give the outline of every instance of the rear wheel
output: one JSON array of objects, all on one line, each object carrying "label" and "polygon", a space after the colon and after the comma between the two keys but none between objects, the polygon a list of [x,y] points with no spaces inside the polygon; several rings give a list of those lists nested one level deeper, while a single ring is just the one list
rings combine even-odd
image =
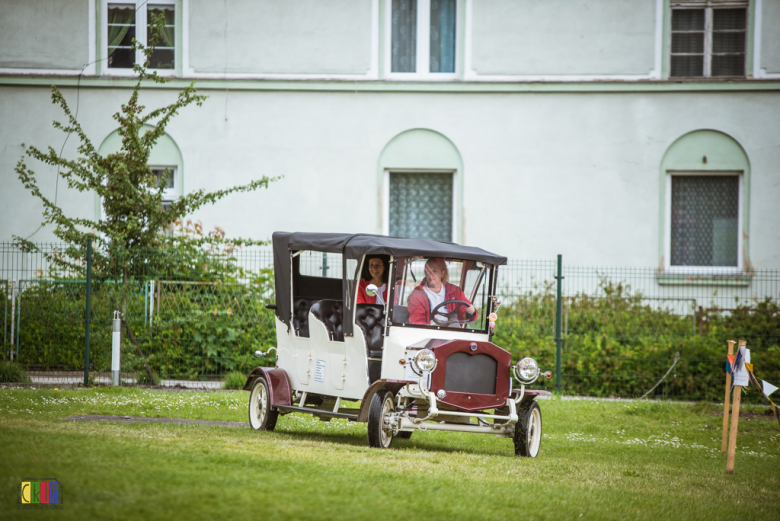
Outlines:
[{"label": "rear wheel", "polygon": [[278,410],[273,410],[271,405],[270,396],[270,389],[264,377],[258,377],[255,381],[250,395],[249,404],[249,419],[250,425],[253,429],[258,430],[273,431],[276,425],[278,417]]},{"label": "rear wheel", "polygon": [[380,448],[389,448],[392,443],[393,437],[392,431],[385,423],[385,417],[394,411],[393,394],[388,392],[383,395],[379,393],[373,395],[370,404],[368,418],[368,437],[370,446]]},{"label": "rear wheel", "polygon": [[531,401],[520,404],[518,412],[519,420],[515,427],[514,442],[515,450],[515,454],[522,457],[536,457],[539,452],[542,436],[542,418],[540,408],[536,401]]}]

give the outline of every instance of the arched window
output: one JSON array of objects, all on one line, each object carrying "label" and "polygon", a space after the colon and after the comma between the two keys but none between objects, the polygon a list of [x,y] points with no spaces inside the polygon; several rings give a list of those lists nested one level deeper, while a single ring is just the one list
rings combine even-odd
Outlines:
[{"label": "arched window", "polygon": [[380,211],[381,233],[393,236],[435,239],[450,242],[462,242],[462,185],[463,167],[459,152],[450,140],[437,132],[425,129],[413,129],[398,134],[386,145],[379,158],[379,169],[382,205]]},{"label": "arched window", "polygon": [[750,168],[748,158],[741,146],[730,136],[714,130],[697,130],[681,137],[671,145],[664,156],[661,169],[664,199],[662,252],[665,271],[671,273],[729,274],[742,272],[747,262],[748,200]]},{"label": "arched window", "polygon": [[[165,189],[163,196],[163,205],[166,206],[183,194],[183,163],[181,153],[175,142],[167,133],[159,138],[150,153],[149,165],[153,172],[157,175],[160,182],[164,183]],[[103,156],[118,152],[121,148],[121,137],[117,129],[105,138],[98,150],[99,154]],[[102,206],[101,201],[97,201],[97,213],[98,217],[102,215]],[[143,132],[152,128],[144,127]]]}]

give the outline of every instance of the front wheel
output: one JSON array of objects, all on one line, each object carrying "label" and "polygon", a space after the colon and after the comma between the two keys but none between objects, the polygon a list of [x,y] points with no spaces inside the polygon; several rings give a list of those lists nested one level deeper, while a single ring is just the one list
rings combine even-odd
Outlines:
[{"label": "front wheel", "polygon": [[278,417],[278,410],[273,410],[270,401],[270,393],[268,384],[264,377],[258,377],[255,381],[250,395],[249,404],[249,419],[250,425],[253,429],[258,430],[273,431],[276,425]]},{"label": "front wheel", "polygon": [[515,454],[522,457],[536,457],[539,452],[542,436],[542,418],[540,408],[536,401],[531,401],[520,404],[518,412],[519,420],[515,427],[514,440]]},{"label": "front wheel", "polygon": [[372,397],[369,409],[367,430],[368,432],[369,446],[380,448],[389,448],[392,443],[393,437],[392,431],[385,423],[385,418],[394,411],[393,394],[388,392],[383,395],[376,393]]}]

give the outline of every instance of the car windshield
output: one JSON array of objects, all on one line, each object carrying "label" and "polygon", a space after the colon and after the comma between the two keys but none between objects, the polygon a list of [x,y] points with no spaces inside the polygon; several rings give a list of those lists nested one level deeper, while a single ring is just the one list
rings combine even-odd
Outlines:
[{"label": "car windshield", "polygon": [[392,316],[392,324],[457,329],[485,330],[487,322],[485,315],[490,277],[492,266],[480,262],[430,257],[397,257],[395,265],[395,279]]}]

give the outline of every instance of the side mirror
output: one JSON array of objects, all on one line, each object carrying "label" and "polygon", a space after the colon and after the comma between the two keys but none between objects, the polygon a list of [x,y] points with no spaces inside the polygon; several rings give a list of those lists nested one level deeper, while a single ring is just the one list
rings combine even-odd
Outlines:
[{"label": "side mirror", "polygon": [[374,284],[370,284],[366,287],[366,291],[365,289],[367,295],[373,297],[377,295],[378,291],[378,287]]}]

